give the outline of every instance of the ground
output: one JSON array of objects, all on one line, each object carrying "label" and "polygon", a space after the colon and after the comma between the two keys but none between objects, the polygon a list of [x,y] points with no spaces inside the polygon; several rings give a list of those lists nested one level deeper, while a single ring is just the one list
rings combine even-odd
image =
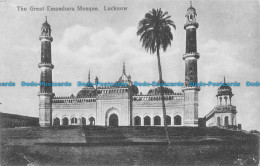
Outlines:
[{"label": "ground", "polygon": [[58,127],[50,127],[42,128],[38,127],[28,128],[1,129],[1,165],[25,165],[29,164],[34,165],[94,165],[173,165],[230,165],[247,164],[251,162],[256,166],[259,162],[259,135],[255,134],[249,134],[241,131],[237,131],[215,128],[181,127],[169,127],[169,132],[172,143],[168,144],[165,136],[163,127],[112,127],[90,126],[81,127],[79,126],[62,126]]}]

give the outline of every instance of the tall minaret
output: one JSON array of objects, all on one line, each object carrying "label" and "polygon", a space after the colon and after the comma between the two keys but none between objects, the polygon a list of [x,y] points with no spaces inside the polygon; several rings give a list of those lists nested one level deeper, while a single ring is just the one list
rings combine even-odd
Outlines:
[{"label": "tall minaret", "polygon": [[[52,70],[54,67],[54,65],[52,65],[51,58],[51,41],[52,43],[53,39],[51,36],[51,28],[47,21],[47,16],[45,21],[42,25],[41,32],[39,39],[41,42],[41,61],[38,65],[38,66],[41,70],[40,81],[42,83],[52,83]],[[39,97],[39,123],[41,127],[52,125],[52,99],[54,95],[54,93],[52,93],[52,86],[47,86],[41,85],[40,87],[40,91],[38,95]]]},{"label": "tall minaret", "polygon": [[187,10],[186,19],[186,25],[185,23],[184,28],[186,31],[186,52],[183,57],[183,60],[185,60],[185,86],[183,90],[185,97],[185,106],[183,124],[186,126],[198,126],[198,93],[200,89],[199,87],[191,85],[191,82],[196,83],[198,82],[197,73],[197,60],[198,60],[200,56],[197,52],[196,30],[198,28],[198,24],[196,21],[196,16],[197,16],[195,8],[193,7],[191,3],[189,8]]}]

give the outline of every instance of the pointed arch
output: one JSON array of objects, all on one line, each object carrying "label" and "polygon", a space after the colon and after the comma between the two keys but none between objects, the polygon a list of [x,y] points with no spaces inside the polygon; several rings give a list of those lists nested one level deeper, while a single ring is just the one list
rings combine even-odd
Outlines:
[{"label": "pointed arch", "polygon": [[140,116],[135,116],[134,121],[134,125],[136,126],[140,126],[141,124],[141,120]]},{"label": "pointed arch", "polygon": [[217,117],[217,126],[221,126],[221,118],[219,117]]},{"label": "pointed arch", "polygon": [[55,126],[59,126],[60,124],[60,120],[57,116],[55,119],[54,117],[53,124]]},{"label": "pointed arch", "polygon": [[154,125],[161,125],[161,120],[160,116],[155,116],[154,119]]},{"label": "pointed arch", "polygon": [[180,115],[176,115],[174,118],[174,125],[182,125],[182,119]]},{"label": "pointed arch", "polygon": [[228,126],[229,124],[229,117],[227,115],[224,120],[225,122],[224,121],[225,126]]},{"label": "pointed arch", "polygon": [[151,124],[151,119],[148,115],[144,117],[144,125],[146,126],[150,126]]},{"label": "pointed arch", "polygon": [[65,125],[69,125],[69,119],[66,117],[65,117],[62,119],[63,123],[61,124]]},{"label": "pointed arch", "polygon": [[168,114],[166,117],[166,123],[167,125],[171,125],[171,118]]}]

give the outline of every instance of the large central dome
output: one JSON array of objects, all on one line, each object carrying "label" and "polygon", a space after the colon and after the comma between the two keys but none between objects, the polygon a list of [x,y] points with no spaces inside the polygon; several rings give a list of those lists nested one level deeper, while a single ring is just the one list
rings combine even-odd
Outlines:
[{"label": "large central dome", "polygon": [[91,87],[85,87],[80,90],[77,95],[78,98],[95,97],[96,95],[96,90],[93,86]]}]

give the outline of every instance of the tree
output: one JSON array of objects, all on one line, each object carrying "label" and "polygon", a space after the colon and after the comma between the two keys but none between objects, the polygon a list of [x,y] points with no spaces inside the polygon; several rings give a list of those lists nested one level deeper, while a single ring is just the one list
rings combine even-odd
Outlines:
[{"label": "tree", "polygon": [[172,26],[175,30],[176,28],[174,22],[169,18],[172,17],[168,15],[168,12],[164,12],[160,9],[151,9],[153,10],[145,14],[145,18],[144,18],[139,22],[138,27],[137,35],[140,35],[140,42],[142,42],[142,46],[145,50],[151,54],[157,53],[158,66],[159,76],[160,88],[160,92],[162,100],[163,115],[164,121],[165,131],[168,142],[170,143],[166,120],[166,110],[165,105],[164,90],[163,85],[162,72],[160,58],[160,51],[161,47],[165,52],[167,50],[168,46],[170,46],[173,39],[173,36],[171,32],[171,28]]}]

